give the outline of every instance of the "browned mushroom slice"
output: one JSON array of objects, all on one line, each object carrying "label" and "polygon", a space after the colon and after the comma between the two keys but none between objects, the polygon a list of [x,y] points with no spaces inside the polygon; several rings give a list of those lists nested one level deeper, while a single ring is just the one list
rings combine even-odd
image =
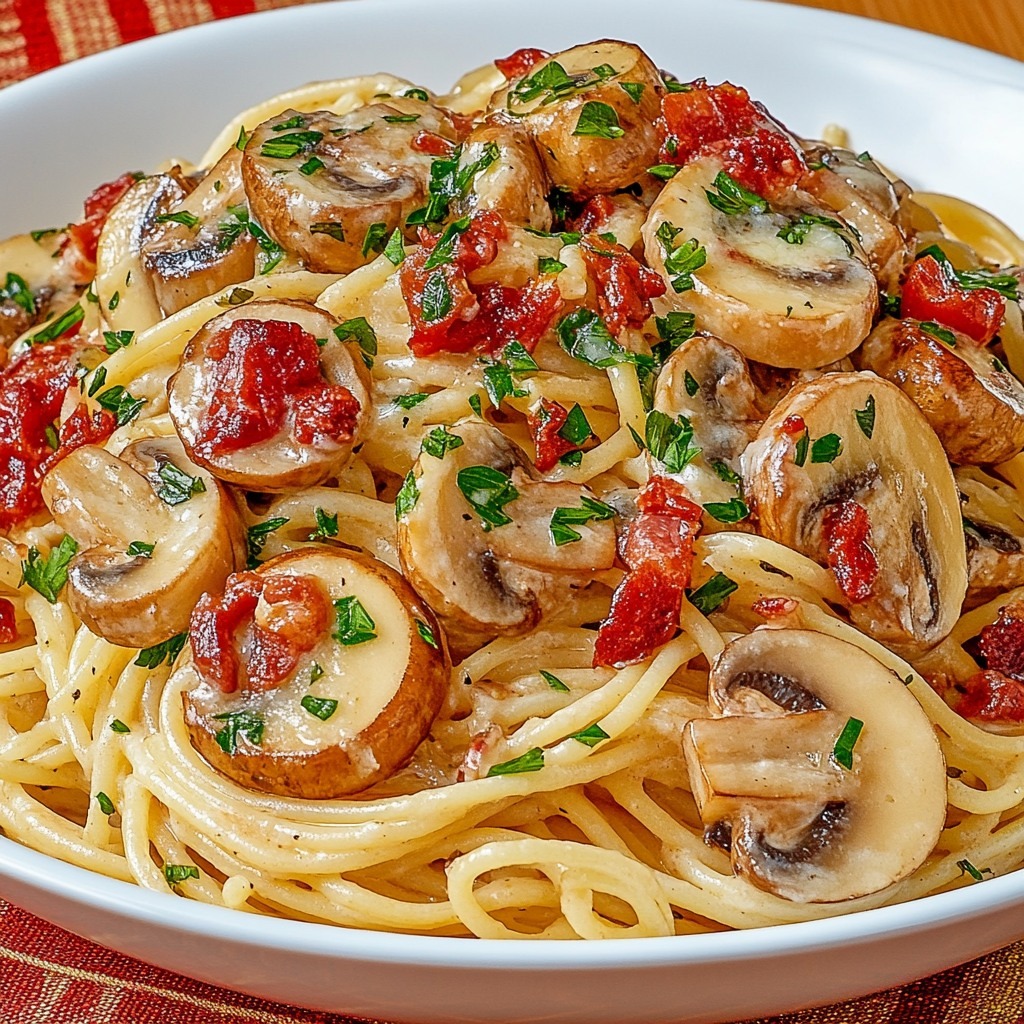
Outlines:
[{"label": "browned mushroom slice", "polygon": [[406,764],[438,713],[449,682],[449,667],[439,627],[432,614],[398,572],[365,556],[317,548],[280,555],[258,570],[231,577],[223,596],[208,595],[193,614],[191,642],[176,666],[171,685],[181,684],[185,719],[193,745],[212,766],[247,789],[306,799],[330,799],[361,791]]},{"label": "browned mushroom slice", "polygon": [[836,373],[796,386],[772,412],[742,459],[747,492],[758,512],[761,533],[830,566],[849,602],[851,616],[858,627],[895,650],[913,657],[943,640],[957,620],[966,590],[966,558],[957,487],[941,444],[916,406],[895,385],[867,373]]},{"label": "browned mushroom slice", "polygon": [[336,340],[337,320],[307,302],[266,300],[243,304],[209,321],[187,344],[178,372],[168,382],[170,416],[192,459],[221,479],[251,490],[271,492],[295,490],[322,482],[344,468],[361,439],[370,414],[371,398],[367,373],[357,344]]},{"label": "browned mushroom slice", "polygon": [[239,219],[236,208],[244,206],[246,199],[241,177],[241,152],[233,146],[214,166],[192,191],[163,215],[162,228],[142,244],[142,258],[161,310],[168,315],[231,284],[251,279],[255,272],[256,241],[245,228],[247,218]]},{"label": "browned mushroom slice", "polygon": [[969,588],[965,606],[973,607],[992,599],[1009,590],[1024,585],[1024,509],[1013,487],[973,467],[960,467],[955,470],[955,479],[962,497],[962,512],[968,559]]},{"label": "browned mushroom slice", "polygon": [[806,630],[761,629],[729,643],[712,668],[708,695],[713,718],[692,720],[683,731],[683,746],[694,795],[709,839],[730,851],[734,872],[773,894],[798,902],[837,902],[878,891],[908,876],[922,864],[938,840],[946,815],[946,783],[944,759],[929,718],[897,676],[859,647],[830,636]]},{"label": "browned mushroom slice", "polygon": [[657,163],[660,140],[655,126],[664,86],[655,66],[638,46],[613,40],[603,40],[562,51],[535,65],[526,76],[495,97],[494,103],[503,105],[510,115],[521,119],[534,138],[551,182],[582,199],[628,187],[645,176],[647,168]]},{"label": "browned mushroom slice", "polygon": [[132,443],[117,457],[96,446],[81,447],[60,461],[43,480],[43,497],[59,526],[77,540],[80,549],[69,565],[67,595],[72,609],[91,631],[117,645],[142,648],[160,643],[186,630],[190,611],[204,591],[220,588],[229,574],[245,563],[245,531],[233,498],[213,477],[190,463],[178,438],[150,438]]},{"label": "browned mushroom slice", "polygon": [[365,106],[341,116],[322,111],[304,114],[289,109],[254,129],[243,155],[242,174],[253,215],[275,240],[314,272],[343,273],[365,264],[379,252],[391,231],[402,225],[407,216],[425,203],[435,147],[415,144],[423,136],[439,136],[441,145],[457,137],[449,116],[426,102],[398,98]]},{"label": "browned mushroom slice", "polygon": [[471,214],[479,210],[489,210],[497,212],[510,222],[543,231],[550,230],[553,216],[546,200],[548,189],[544,168],[532,138],[522,125],[513,119],[497,113],[475,128],[466,139],[460,155],[460,169],[479,167],[465,196],[454,203],[454,211],[461,215]]},{"label": "browned mushroom slice", "polygon": [[943,327],[921,324],[916,321],[885,319],[874,329],[858,353],[858,363],[893,382],[917,404],[942,442],[951,461],[958,463],[996,463],[1009,460],[1024,448],[1024,387],[992,353],[980,348],[967,336]]},{"label": "browned mushroom slice", "polygon": [[669,181],[651,209],[643,230],[647,263],[664,275],[671,288],[654,305],[694,313],[702,328],[740,349],[744,356],[777,367],[816,368],[835,361],[852,352],[869,333],[878,304],[878,287],[854,233],[828,210],[823,210],[805,193],[796,192],[780,207],[749,198],[732,202],[718,198],[716,178],[722,168],[718,161],[709,157],[686,165]]},{"label": "browned mushroom slice", "polygon": [[[461,654],[498,635],[517,635],[527,631],[568,598],[572,588],[587,584],[595,572],[612,567],[615,559],[615,535],[611,508],[596,500],[586,486],[542,481],[524,453],[495,427],[468,419],[450,428],[462,445],[447,448],[439,458],[425,450],[414,466],[399,499],[398,549],[404,573],[442,620],[455,654]],[[575,510],[568,534],[560,529],[558,510]]]}]

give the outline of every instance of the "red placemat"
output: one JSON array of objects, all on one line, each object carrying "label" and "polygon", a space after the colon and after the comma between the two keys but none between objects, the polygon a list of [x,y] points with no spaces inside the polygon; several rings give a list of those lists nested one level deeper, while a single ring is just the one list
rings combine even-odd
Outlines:
[{"label": "red placemat", "polygon": [[[357,1019],[274,1004],[181,977],[84,941],[0,900],[0,1024],[357,1024]],[[127,42],[201,22],[318,0],[0,0],[0,87],[62,63]],[[855,1002],[761,1021],[757,1024],[1024,1024],[1024,943],[931,978]]]}]

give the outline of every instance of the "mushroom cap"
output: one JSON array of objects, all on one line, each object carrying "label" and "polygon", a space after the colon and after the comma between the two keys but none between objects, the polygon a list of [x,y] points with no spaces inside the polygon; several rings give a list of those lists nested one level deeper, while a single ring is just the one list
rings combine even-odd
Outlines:
[{"label": "mushroom cap", "polygon": [[[593,497],[588,488],[578,484],[546,482],[540,478],[523,451],[496,428],[476,419],[466,419],[451,428],[464,444],[445,453],[443,460],[422,452],[412,470],[418,491],[417,504],[400,518],[398,528],[399,554],[404,574],[440,617],[455,654],[463,653],[498,635],[520,635],[537,625],[543,614],[567,598],[571,587],[585,585],[596,571],[612,567],[615,559],[615,529],[610,519],[573,527],[582,535],[580,541],[557,546],[549,533],[551,517],[557,507],[580,507],[581,497]],[[503,508],[511,522],[486,530],[457,483],[460,471],[483,466],[507,476],[518,495]]]},{"label": "mushroom cap", "polygon": [[[294,575],[315,577],[332,601],[355,596],[374,622],[374,639],[347,647],[332,637],[329,629],[299,661],[294,673],[277,688],[256,692],[244,689],[227,694],[200,676],[188,646],[176,664],[170,685],[181,684],[184,717],[193,746],[215,769],[247,789],[305,799],[333,799],[365,789],[405,764],[428,732],[447,691],[451,671],[434,614],[397,572],[370,557],[318,546],[284,554],[261,565],[259,575]],[[235,752],[228,754],[216,737],[224,730],[226,719],[216,717],[242,713],[259,717],[263,734],[258,744],[239,731]],[[323,720],[301,704],[308,697],[337,702],[336,710]],[[314,663],[323,671],[314,680]]]},{"label": "mushroom cap", "polygon": [[[92,632],[114,644],[145,649],[187,630],[192,608],[204,591],[220,588],[229,574],[246,563],[245,530],[233,497],[211,475],[190,463],[177,437],[155,437],[133,442],[117,457],[92,444],[77,449],[56,464],[43,481],[43,497],[59,526],[78,540],[79,551],[69,564],[67,595],[71,608]],[[173,505],[157,496],[167,484],[160,474],[169,464],[206,488]],[[150,556],[127,554],[132,541],[154,545]]]},{"label": "mushroom cap", "polygon": [[[711,668],[709,702],[714,719],[691,720],[684,732],[683,744],[694,792],[709,835],[721,835],[720,822],[729,825],[733,869],[760,888],[797,902],[837,902],[876,892],[908,876],[922,864],[939,839],[946,813],[946,772],[940,745],[926,713],[896,675],[857,645],[810,630],[762,628],[729,643]],[[852,768],[841,765],[837,742],[852,720],[863,724],[850,752]]]},{"label": "mushroom cap", "polygon": [[979,348],[968,336],[952,330],[953,345],[924,330],[917,321],[885,319],[872,331],[858,354],[858,363],[894,383],[920,408],[954,463],[980,464],[1006,462],[1024,448],[1024,386],[988,350]]},{"label": "mushroom cap", "polygon": [[672,286],[654,307],[692,312],[702,328],[738,348],[745,357],[779,367],[810,369],[836,361],[852,352],[869,333],[878,304],[878,285],[852,232],[839,232],[818,222],[808,227],[799,245],[788,242],[779,234],[801,215],[835,218],[831,210],[822,209],[807,193],[796,192],[782,207],[731,215],[713,208],[706,195],[722,168],[721,162],[711,156],[682,166],[653,203],[643,230],[647,262],[671,283],[674,275],[666,269],[666,243],[657,234],[665,223],[678,230],[673,246],[695,238],[706,250],[706,263],[692,274],[692,288],[676,292]]},{"label": "mushroom cap", "polygon": [[[534,65],[526,78],[495,95],[491,105],[504,107],[511,115],[521,119],[533,137],[552,183],[582,199],[622,189],[646,177],[647,168],[657,163],[660,139],[655,123],[659,115],[664,86],[656,67],[638,46],[620,41],[605,39],[566,49]],[[557,63],[569,77],[577,80],[577,88],[555,100],[544,91],[526,99],[522,87],[545,68]],[[613,132],[611,137],[579,130],[579,122],[587,105],[594,102],[612,110],[621,133]],[[635,101],[620,85],[624,83],[642,86]],[[615,74],[596,74],[594,68],[614,68]]]},{"label": "mushroom cap", "polygon": [[[866,509],[870,523],[870,546],[876,556],[878,571],[871,595],[861,603],[851,604],[850,613],[856,626],[899,653],[914,657],[938,643],[949,633],[959,616],[967,585],[966,557],[958,491],[944,450],[921,412],[896,386],[871,373],[831,373],[794,387],[767,419],[741,459],[747,491],[758,514],[761,533],[827,565],[829,553],[822,526],[827,510],[844,502],[855,501]],[[797,465],[797,437],[785,429],[786,420],[803,419],[809,440],[838,434],[842,452],[831,461],[815,461],[814,451],[805,451],[804,465]],[[874,407],[871,437],[867,436],[855,413]]]},{"label": "mushroom cap", "polygon": [[[259,300],[240,305],[208,321],[190,340],[183,353],[179,369],[167,383],[171,419],[191,458],[222,480],[250,490],[273,493],[290,491],[316,485],[342,470],[363,437],[371,413],[370,379],[357,344],[339,342],[332,333],[339,322],[315,305],[297,300]],[[325,437],[310,445],[296,440],[292,431],[294,416],[290,408],[275,436],[227,453],[208,453],[197,449],[204,417],[208,414],[216,389],[213,364],[207,348],[219,334],[241,319],[295,323],[315,338],[328,340],[320,352],[321,375],[330,383],[346,387],[361,406],[351,440],[342,442]]]}]

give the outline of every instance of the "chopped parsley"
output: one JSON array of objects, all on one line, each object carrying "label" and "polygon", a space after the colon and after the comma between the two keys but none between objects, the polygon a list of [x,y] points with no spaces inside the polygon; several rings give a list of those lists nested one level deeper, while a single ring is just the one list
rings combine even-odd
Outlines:
[{"label": "chopped parsley", "polygon": [[165,864],[163,868],[164,877],[169,886],[175,886],[188,879],[199,879],[200,875],[198,867],[191,865],[187,865]]},{"label": "chopped parsley", "polygon": [[485,366],[483,373],[483,382],[492,406],[497,408],[505,398],[511,397],[518,398],[526,397],[528,393],[525,389],[517,387],[514,381],[511,368],[503,363],[495,363]]},{"label": "chopped parsley", "polygon": [[290,520],[286,517],[275,517],[249,527],[247,533],[247,547],[248,553],[247,568],[251,570],[259,566],[262,561],[260,556],[271,534],[286,525]]},{"label": "chopped parsley", "polygon": [[647,173],[661,180],[669,180],[677,174],[681,168],[677,165],[673,164],[659,164],[647,168]]},{"label": "chopped parsley", "polygon": [[200,223],[199,217],[187,211],[179,211],[181,212],[168,213],[157,216],[154,220],[158,223],[166,223],[170,222],[180,224],[192,230],[196,229]]},{"label": "chopped parsley", "polygon": [[665,413],[655,410],[648,413],[645,426],[644,446],[656,460],[664,464],[667,471],[671,473],[680,473],[702,450],[692,446],[693,430],[692,425],[687,417],[681,415],[674,421]]},{"label": "chopped parsley", "polygon": [[84,318],[84,311],[80,303],[77,303],[59,317],[48,324],[29,338],[29,343],[33,345],[51,342],[60,337],[81,322]]},{"label": "chopped parsley", "polygon": [[126,554],[133,557],[138,557],[151,558],[156,545],[155,543],[149,543],[141,541],[132,541],[126,550]]},{"label": "chopped parsley", "polygon": [[519,493],[512,483],[508,476],[489,466],[472,466],[461,469],[457,475],[457,485],[465,498],[484,522],[484,529],[488,530],[511,523],[512,519],[504,511],[504,507],[519,497]]},{"label": "chopped parsley", "polygon": [[557,274],[565,269],[566,265],[559,260],[551,257],[538,257],[538,269],[539,273],[544,274],[550,273]]},{"label": "chopped parsley", "polygon": [[483,417],[481,400],[478,394],[475,393],[470,395],[467,401],[471,409],[475,415],[481,418]]},{"label": "chopped parsley", "polygon": [[711,460],[710,466],[719,478],[725,482],[732,484],[740,488],[742,487],[742,481],[740,476],[723,460]]},{"label": "chopped parsley", "polygon": [[442,425],[434,428],[423,439],[421,445],[421,451],[438,459],[443,459],[448,451],[456,449],[464,444],[463,437],[448,431],[447,427]]},{"label": "chopped parsley", "polygon": [[790,220],[788,224],[777,232],[777,237],[782,238],[786,243],[802,245],[811,229],[819,225],[831,229],[844,244],[850,254],[853,254],[853,246],[846,234],[851,232],[859,239],[859,235],[853,227],[833,218],[819,215],[804,213]]},{"label": "chopped parsley", "polygon": [[595,723],[585,729],[572,734],[566,738],[575,740],[587,746],[592,748],[602,741],[606,739],[610,738],[608,733]]},{"label": "chopped parsley", "polygon": [[312,148],[323,139],[323,133],[316,131],[301,131],[277,136],[264,142],[260,150],[260,155],[266,157],[274,159],[289,159]]},{"label": "chopped parsley", "polygon": [[406,411],[411,409],[418,405],[430,397],[428,393],[411,393],[413,394],[399,395],[392,399],[392,404]]},{"label": "chopped parsley", "polygon": [[487,773],[487,777],[491,777],[503,775],[521,774],[539,771],[544,767],[544,750],[539,747],[534,747],[518,757],[508,761],[491,766]]},{"label": "chopped parsley", "polygon": [[952,331],[933,321],[923,321],[919,323],[920,329],[933,336],[939,340],[952,347],[956,347],[956,337]]},{"label": "chopped parsley", "polygon": [[336,612],[336,627],[331,636],[344,646],[354,646],[376,639],[375,622],[356,596],[349,596],[333,601]]},{"label": "chopped parsley", "polygon": [[691,604],[704,615],[709,615],[717,609],[732,593],[738,589],[738,584],[722,573],[718,572],[700,587],[687,595]]},{"label": "chopped parsley", "polygon": [[619,123],[615,109],[606,103],[595,101],[586,102],[581,111],[575,128],[572,133],[573,136],[593,137],[607,139],[619,139],[626,133]]},{"label": "chopped parsley", "polygon": [[662,364],[685,342],[692,338],[694,333],[695,318],[693,313],[687,312],[669,312],[663,317],[655,317],[655,324],[661,341],[652,346],[652,352],[656,360]]},{"label": "chopped parsley", "polygon": [[443,320],[453,309],[453,298],[447,281],[442,271],[435,271],[426,280],[420,297],[423,321],[428,324]]},{"label": "chopped parsley", "polygon": [[836,433],[829,433],[814,440],[811,446],[811,463],[832,463],[842,453],[843,447],[842,439]]},{"label": "chopped parsley", "polygon": [[592,428],[583,410],[578,403],[575,403],[567,414],[566,420],[558,432],[559,437],[578,447],[582,445],[593,436]]},{"label": "chopped parsley", "polygon": [[21,308],[30,315],[36,315],[36,305],[34,295],[25,280],[16,273],[8,272],[6,276],[5,284],[0,290],[0,302],[12,302]]},{"label": "chopped parsley", "polygon": [[969,290],[985,288],[995,290],[1006,299],[1016,302],[1019,298],[1019,280],[1012,274],[986,270],[981,268],[959,271],[954,268],[943,250],[937,245],[932,244],[917,253],[917,260],[929,255],[937,261],[948,279],[955,281],[963,288]]},{"label": "chopped parsley", "polygon": [[172,664],[184,646],[188,638],[187,633],[183,632],[172,637],[154,646],[140,650],[134,664],[144,668],[155,668],[166,662]]},{"label": "chopped parsley", "polygon": [[309,685],[311,685],[324,675],[324,670],[318,662],[313,661],[310,666],[310,672]]},{"label": "chopped parsley", "polygon": [[234,287],[228,294],[215,300],[217,306],[230,307],[243,304],[253,298],[254,292],[250,289],[239,287]]},{"label": "chopped parsley", "polygon": [[693,377],[689,370],[685,370],[684,375],[684,388],[688,396],[693,397],[696,395],[699,390],[700,386],[699,382]]},{"label": "chopped parsley", "polygon": [[128,347],[131,343],[134,337],[134,331],[126,330],[121,331],[103,331],[104,346],[107,353],[113,353],[119,349]]},{"label": "chopped parsley", "polygon": [[739,498],[734,498],[727,502],[716,502],[704,504],[703,507],[706,512],[719,522],[730,524],[742,521],[750,515],[750,510],[743,500]]},{"label": "chopped parsley", "polygon": [[853,751],[864,725],[862,721],[851,717],[847,721],[835,744],[833,751],[833,757],[836,762],[848,770],[853,770]]},{"label": "chopped parsley", "polygon": [[308,694],[301,699],[300,704],[303,709],[321,721],[325,721],[332,717],[338,708],[338,701],[334,699],[318,697]]},{"label": "chopped parsley", "polygon": [[367,229],[364,236],[361,251],[363,258],[367,257],[371,252],[379,254],[383,252],[387,241],[388,229],[386,222],[374,222]]},{"label": "chopped parsley", "polygon": [[318,156],[312,156],[299,167],[299,172],[308,177],[324,167],[324,163]]},{"label": "chopped parsley", "polygon": [[465,166],[460,166],[463,150],[461,145],[455,147],[450,155],[433,160],[430,169],[429,194],[427,206],[412,212],[406,220],[407,225],[432,224],[440,223],[447,217],[451,203],[466,196],[476,175],[485,170],[499,158],[501,150],[493,142],[485,144],[480,158]]},{"label": "chopped parsley", "polygon": [[56,603],[59,594],[67,581],[69,563],[78,550],[77,542],[70,536],[65,534],[57,546],[51,550],[48,556],[43,558],[36,547],[30,547],[26,560],[22,562],[22,576],[21,581],[36,591],[50,603]]},{"label": "chopped parsley", "polygon": [[618,85],[630,98],[634,104],[639,104],[643,93],[646,87],[644,83],[636,82],[619,82]]},{"label": "chopped parsley", "polygon": [[563,681],[553,674],[545,670],[540,670],[540,674],[549,687],[556,692],[569,693],[570,689]]},{"label": "chopped parsley", "polygon": [[131,732],[130,727],[125,724],[124,722],[119,719],[113,719],[110,723],[110,729],[117,734],[126,734]]},{"label": "chopped parsley", "polygon": [[108,795],[101,791],[95,794],[95,798],[103,814],[109,816],[115,813],[115,807],[112,801]]},{"label": "chopped parsley", "polygon": [[450,263],[454,260],[456,243],[460,235],[466,231],[470,224],[470,217],[466,216],[449,224],[439,238],[424,263],[424,269],[429,270]]},{"label": "chopped parsley", "polygon": [[132,395],[121,385],[115,385],[97,396],[97,401],[102,408],[106,409],[114,414],[118,426],[123,426],[136,417],[146,402],[144,398],[136,398]]},{"label": "chopped parsley", "polygon": [[316,505],[314,512],[316,527],[309,537],[310,542],[337,536],[338,532],[338,514],[329,514],[322,508]]},{"label": "chopped parsley", "polygon": [[956,865],[960,870],[962,874],[967,874],[975,881],[983,881],[985,873],[992,875],[992,869],[988,868],[979,869],[973,865],[971,861],[966,858],[956,861]]},{"label": "chopped parsley", "polygon": [[742,186],[725,171],[720,171],[715,177],[712,189],[705,189],[705,194],[710,205],[728,216],[736,216],[746,214],[762,214],[768,211],[768,203],[764,198]]},{"label": "chopped parsley", "polygon": [[395,515],[396,521],[412,511],[418,501],[419,495],[418,485],[411,469],[406,476],[401,487],[396,496],[395,503]]},{"label": "chopped parsley", "polygon": [[368,368],[372,368],[374,358],[378,351],[378,343],[375,331],[364,317],[356,317],[343,322],[332,330],[338,340],[344,342],[354,340],[359,346],[362,351],[363,359]]},{"label": "chopped parsley", "polygon": [[435,649],[439,649],[439,645],[432,629],[426,622],[416,618],[414,620],[417,632],[421,639],[430,646]]},{"label": "chopped parsley", "polygon": [[325,221],[312,223],[309,229],[311,234],[324,234],[340,242],[345,242],[345,233],[342,225],[333,222]]},{"label": "chopped parsley", "polygon": [[693,288],[692,275],[706,264],[707,255],[705,248],[695,237],[677,245],[676,240],[682,230],[667,222],[663,222],[656,231],[656,236],[663,250],[666,271],[671,275],[670,282],[675,292],[680,293]]},{"label": "chopped parsley", "polygon": [[862,432],[868,439],[872,438],[873,431],[875,423],[876,409],[876,403],[873,395],[868,395],[864,409],[856,409],[854,412],[859,426]]},{"label": "chopped parsley", "polygon": [[654,361],[652,357],[630,351],[622,347],[613,336],[602,318],[591,310],[582,307],[562,317],[556,328],[561,346],[573,357],[594,367],[603,369],[630,362],[642,368],[653,369]]},{"label": "chopped parsley", "polygon": [[256,712],[247,709],[242,711],[224,713],[214,716],[214,720],[225,722],[225,726],[215,734],[215,740],[225,753],[233,755],[237,749],[239,736],[243,737],[254,746],[261,745],[265,730],[265,722],[262,716]]},{"label": "chopped parsley", "polygon": [[400,230],[396,228],[389,239],[383,251],[383,255],[395,266],[401,265],[405,259],[405,250],[403,238]]},{"label": "chopped parsley", "polygon": [[557,547],[581,540],[581,534],[572,527],[584,525],[594,520],[603,521],[615,517],[615,511],[612,507],[600,501],[581,495],[581,508],[557,507],[552,514],[549,526],[551,538]]},{"label": "chopped parsley", "polygon": [[158,475],[163,484],[156,490],[157,497],[172,506],[185,502],[195,495],[206,491],[206,485],[200,476],[193,477],[188,474],[170,462],[166,462],[158,469]]}]

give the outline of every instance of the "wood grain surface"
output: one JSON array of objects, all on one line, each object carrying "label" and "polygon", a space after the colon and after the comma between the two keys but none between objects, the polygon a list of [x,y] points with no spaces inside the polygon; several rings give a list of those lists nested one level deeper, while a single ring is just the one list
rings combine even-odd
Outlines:
[{"label": "wood grain surface", "polygon": [[804,6],[835,10],[910,27],[962,41],[1024,61],[1024,0],[783,0]]}]

